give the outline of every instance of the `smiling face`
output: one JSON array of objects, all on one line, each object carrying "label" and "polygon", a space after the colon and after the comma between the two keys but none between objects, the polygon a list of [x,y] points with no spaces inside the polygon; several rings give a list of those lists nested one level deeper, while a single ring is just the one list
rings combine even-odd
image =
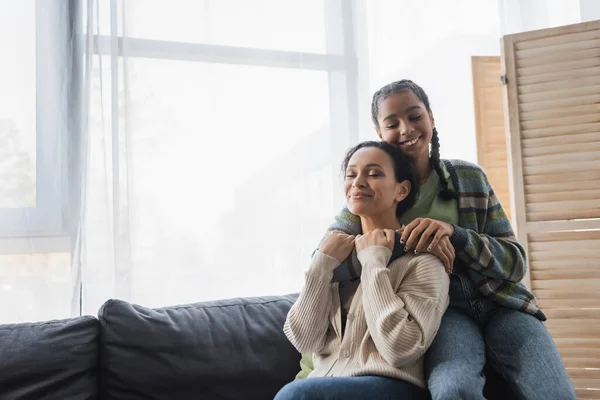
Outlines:
[{"label": "smiling face", "polygon": [[378,109],[377,122],[376,128],[380,139],[400,148],[408,157],[414,160],[424,157],[429,158],[429,146],[433,134],[433,130],[435,123],[432,113],[428,111],[425,105],[415,94],[412,90],[405,90],[392,94],[380,101]]},{"label": "smiling face", "polygon": [[411,190],[409,181],[398,182],[395,174],[393,161],[385,151],[375,147],[365,147],[356,151],[351,157],[345,171],[344,190],[348,208],[353,214],[363,217],[372,218],[382,216],[388,216],[395,219],[397,204],[405,198]]}]

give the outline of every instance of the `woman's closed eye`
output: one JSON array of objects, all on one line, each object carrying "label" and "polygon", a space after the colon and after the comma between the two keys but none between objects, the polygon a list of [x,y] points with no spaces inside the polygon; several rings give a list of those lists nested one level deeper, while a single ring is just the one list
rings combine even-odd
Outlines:
[{"label": "woman's closed eye", "polygon": [[421,115],[415,116],[410,117],[409,119],[412,121],[418,121],[422,119],[423,117],[422,113]]}]

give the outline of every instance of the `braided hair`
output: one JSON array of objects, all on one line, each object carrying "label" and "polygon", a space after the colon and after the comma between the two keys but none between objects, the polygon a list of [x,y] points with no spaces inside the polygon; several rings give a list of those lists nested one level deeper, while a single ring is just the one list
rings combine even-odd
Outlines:
[{"label": "braided hair", "polygon": [[[373,123],[378,127],[379,106],[382,101],[396,93],[403,92],[408,90],[412,91],[425,106],[427,111],[431,112],[429,100],[427,95],[423,89],[418,85],[410,80],[399,80],[391,83],[383,87],[374,93],[371,108],[371,115]],[[439,151],[440,147],[439,140],[439,136],[436,128],[433,128],[433,133],[431,141],[430,164],[440,179],[441,189],[438,195],[444,200],[458,199],[458,195],[454,190],[450,189],[448,181],[444,174],[441,164]]]}]

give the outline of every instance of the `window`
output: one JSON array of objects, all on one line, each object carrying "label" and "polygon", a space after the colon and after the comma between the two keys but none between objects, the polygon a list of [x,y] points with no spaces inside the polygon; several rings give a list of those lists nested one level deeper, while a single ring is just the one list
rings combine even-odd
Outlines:
[{"label": "window", "polygon": [[[205,0],[135,0],[46,2],[41,0],[11,1],[9,10],[0,16],[1,45],[13,52],[14,65],[0,66],[0,80],[9,90],[0,93],[0,137],[7,142],[0,168],[3,189],[0,207],[0,263],[7,266],[1,270],[0,303],[20,306],[0,309],[0,322],[38,320],[96,313],[105,299],[117,297],[153,306],[239,296],[264,295],[299,291],[303,272],[316,243],[342,205],[337,178],[343,151],[358,139],[357,86],[358,64],[354,44],[354,2],[314,0],[281,1]],[[71,222],[83,216],[84,245],[76,241]],[[91,48],[91,87],[81,80]],[[87,5],[94,6],[92,37],[87,37]],[[87,163],[81,165],[78,145],[85,139]],[[125,237],[118,236],[119,224],[127,224]],[[82,108],[89,99],[89,114],[78,115]],[[89,136],[82,136],[84,119],[89,125]],[[115,209],[115,199],[126,206]]]},{"label": "window", "polygon": [[[83,297],[83,313],[94,313],[107,297],[119,297],[150,306],[232,297],[298,292],[304,270],[320,237],[342,205],[336,173],[344,151],[357,139],[357,59],[353,46],[352,2],[312,0],[282,3],[278,1],[140,1],[98,2],[98,27],[94,31],[93,81],[97,84],[91,98],[87,216],[96,216],[87,222],[86,280]],[[113,209],[105,201],[106,148],[118,148],[117,154],[127,153],[109,179],[121,181],[112,195],[126,197],[127,211]],[[110,232],[116,222],[114,215],[127,226],[127,247],[121,254],[123,262],[113,270],[106,269],[107,255],[117,251],[101,232]],[[120,133],[115,147],[114,136],[101,134],[111,123]]]},{"label": "window", "polygon": [[[0,65],[0,139],[3,144],[0,150],[0,253],[14,252],[23,253],[38,251],[39,244],[35,238],[62,235],[64,231],[62,207],[64,186],[65,161],[64,139],[69,121],[66,111],[66,78],[64,74],[67,65],[65,31],[59,24],[60,18],[67,10],[63,3],[25,0],[3,4],[3,11],[0,15],[0,45],[9,61]],[[54,245],[58,244],[61,250],[68,250],[68,241],[51,240]]]}]

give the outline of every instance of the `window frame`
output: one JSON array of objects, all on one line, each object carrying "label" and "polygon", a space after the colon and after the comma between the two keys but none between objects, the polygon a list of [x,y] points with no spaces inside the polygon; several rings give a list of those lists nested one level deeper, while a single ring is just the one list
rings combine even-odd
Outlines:
[{"label": "window frame", "polygon": [[64,89],[69,87],[68,76],[64,71],[69,71],[68,42],[68,26],[60,23],[68,19],[68,5],[63,2],[46,2],[42,0],[36,0],[35,4],[36,106],[35,114],[36,122],[36,196],[36,206],[32,207],[0,208],[0,254],[15,254],[45,252],[49,251],[58,252],[68,251],[70,246],[66,228],[64,209],[66,197],[67,148],[65,143],[70,117],[67,112],[68,93]]},{"label": "window frame", "polygon": [[[89,39],[83,31],[82,1],[87,1],[88,7],[94,6],[92,0],[71,0],[64,2],[36,1],[36,208],[0,209],[0,254],[70,251],[76,240],[81,191],[80,184],[83,171],[82,157],[77,150],[81,148],[80,100],[84,50],[82,44]],[[362,55],[366,55],[366,41],[357,40],[357,26],[364,28],[362,20],[366,7],[363,0],[324,0],[326,35],[326,54],[261,49],[209,44],[177,42],[117,36],[119,1],[110,0],[110,24],[111,36],[92,34],[92,55],[121,55],[125,46],[127,56],[162,59],[315,70],[327,71],[330,106],[330,149],[333,154],[341,154],[359,139],[359,107],[358,94],[366,92],[367,83],[366,62],[359,63],[358,49]],[[112,120],[119,110],[116,95],[112,99]],[[118,74],[111,74],[111,84],[113,88],[118,86]],[[321,160],[315,159],[315,168],[321,167]],[[117,68],[115,56],[110,68]],[[48,71],[47,65],[56,65]],[[330,207],[336,212],[337,204]]]}]

